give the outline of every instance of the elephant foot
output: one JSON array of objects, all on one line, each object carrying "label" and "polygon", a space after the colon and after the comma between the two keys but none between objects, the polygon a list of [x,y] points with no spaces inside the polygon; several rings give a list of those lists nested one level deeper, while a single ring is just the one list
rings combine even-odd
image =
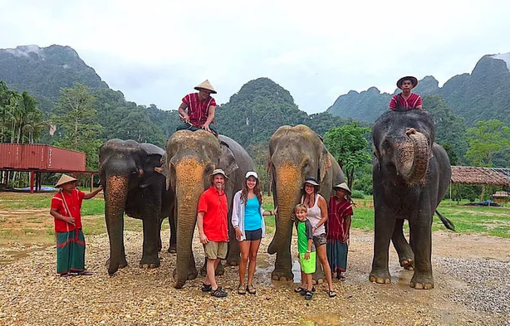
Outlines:
[{"label": "elephant foot", "polygon": [[434,283],[432,275],[420,275],[415,272],[410,282],[410,287],[417,289],[429,290],[434,288]]},{"label": "elephant foot", "polygon": [[275,269],[271,274],[271,276],[272,280],[281,281],[292,281],[294,277],[294,276],[291,270],[277,270]]},{"label": "elephant foot", "polygon": [[[194,268],[192,269],[190,269],[187,274],[187,280],[192,280],[197,278],[198,276],[198,271]],[[177,269],[174,269],[173,273],[173,277],[175,280],[177,273]]]},{"label": "elephant foot", "polygon": [[[118,266],[117,269],[113,268],[110,268],[110,258],[106,261],[105,266],[108,267],[109,271],[111,270],[113,271],[110,275],[116,272],[118,268],[119,269],[122,269],[128,266],[127,260],[125,259],[121,260],[121,261]],[[115,270],[115,271],[112,270],[116,269]]]},{"label": "elephant foot", "polygon": [[313,274],[312,278],[314,286],[315,285],[321,284],[325,282],[326,280],[325,276],[323,271],[321,270],[322,271],[317,271]]},{"label": "elephant foot", "polygon": [[240,263],[240,258],[238,257],[237,259],[229,260],[228,258],[226,264],[229,266],[238,266]]},{"label": "elephant foot", "polygon": [[142,257],[139,264],[140,266],[140,268],[149,269],[158,268],[160,265],[160,261],[158,257],[154,258],[148,258]]},{"label": "elephant foot", "polygon": [[400,266],[407,270],[412,271],[414,271],[414,263],[413,259],[404,259],[400,261]]},{"label": "elephant foot", "polygon": [[391,277],[389,273],[390,272],[386,270],[384,271],[372,271],[369,276],[369,281],[373,283],[382,284],[391,284]]},{"label": "elephant foot", "polygon": [[177,250],[175,246],[170,246],[172,247],[169,247],[167,251],[168,251],[168,253],[172,254],[176,254],[177,252]]}]

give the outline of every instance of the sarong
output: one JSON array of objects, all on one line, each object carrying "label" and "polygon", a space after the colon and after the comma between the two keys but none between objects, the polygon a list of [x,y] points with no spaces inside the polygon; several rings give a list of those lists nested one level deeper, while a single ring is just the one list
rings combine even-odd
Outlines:
[{"label": "sarong", "polygon": [[328,261],[330,265],[332,273],[337,272],[345,272],[347,267],[348,245],[337,240],[329,240],[327,244],[327,255]]},{"label": "sarong", "polygon": [[57,242],[57,274],[76,273],[85,271],[85,240],[84,235],[81,229],[78,229],[67,232],[56,232]]}]

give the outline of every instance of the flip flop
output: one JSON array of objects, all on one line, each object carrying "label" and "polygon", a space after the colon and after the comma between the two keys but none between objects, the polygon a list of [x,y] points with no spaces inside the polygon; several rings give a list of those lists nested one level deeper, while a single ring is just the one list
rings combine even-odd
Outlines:
[{"label": "flip flop", "polygon": [[247,285],[246,289],[248,293],[253,295],[256,294],[256,291],[254,287],[252,286],[254,285]]},{"label": "flip flop", "polygon": [[87,270],[84,271],[80,272],[79,271],[78,275],[87,276],[92,276],[93,274],[94,273]]},{"label": "flip flop", "polygon": [[333,298],[337,296],[337,293],[336,292],[332,290],[329,290],[327,291],[330,298]]}]

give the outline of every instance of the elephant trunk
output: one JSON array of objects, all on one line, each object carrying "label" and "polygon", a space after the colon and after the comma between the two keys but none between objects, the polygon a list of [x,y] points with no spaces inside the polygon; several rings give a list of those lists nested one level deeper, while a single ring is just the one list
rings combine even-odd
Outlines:
[{"label": "elephant trunk", "polygon": [[121,262],[125,259],[124,255],[123,244],[124,213],[128,190],[128,178],[120,176],[108,176],[105,192],[105,218],[110,244],[110,261],[108,269],[108,273],[111,275],[117,271]]},{"label": "elephant trunk", "polygon": [[427,171],[428,167],[430,152],[430,147],[427,139],[425,135],[417,131],[413,128],[411,128],[406,131],[409,140],[405,142],[403,150],[399,152],[401,156],[399,159],[401,166],[400,173],[408,183],[420,182],[424,177]]},{"label": "elephant trunk", "polygon": [[272,241],[268,248],[268,253],[273,254],[285,248],[289,248],[291,239],[293,222],[292,218],[295,204],[299,202],[299,199],[301,187],[301,176],[300,169],[294,165],[286,164],[277,168],[276,173],[276,186],[278,214],[278,219],[276,225],[276,231]]},{"label": "elephant trunk", "polygon": [[183,160],[175,167],[176,177],[176,189],[175,189],[177,201],[177,259],[175,288],[182,288],[188,278],[191,266],[195,268],[194,258],[192,251],[192,244],[197,215],[197,209],[199,197],[203,191],[203,180],[204,168],[195,160]]}]

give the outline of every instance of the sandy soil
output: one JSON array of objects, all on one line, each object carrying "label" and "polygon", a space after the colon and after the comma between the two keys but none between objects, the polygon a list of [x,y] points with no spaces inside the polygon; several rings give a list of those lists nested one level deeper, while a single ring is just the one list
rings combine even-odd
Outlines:
[{"label": "sandy soil", "polygon": [[[0,319],[0,325],[99,325],[103,324],[126,325],[389,325],[510,325],[510,286],[507,280],[507,272],[510,268],[510,239],[462,235],[437,231],[433,236],[433,263],[436,287],[430,291],[414,290],[408,286],[413,273],[399,268],[396,253],[391,249],[392,285],[379,285],[368,282],[372,256],[372,234],[354,230],[352,238],[346,282],[334,281],[340,296],[329,299],[321,284],[313,300],[308,302],[293,292],[293,282],[274,282],[269,279],[275,257],[265,253],[271,238],[264,239],[260,252],[255,283],[258,294],[241,296],[236,293],[237,281],[237,267],[228,267],[224,276],[219,277],[219,283],[230,292],[226,299],[216,299],[200,291],[200,279],[189,281],[181,291],[173,288],[172,275],[176,257],[163,251],[161,268],[147,271],[138,267],[141,251],[142,235],[135,232],[126,232],[125,237],[129,266],[119,272],[113,277],[109,277],[104,264],[108,257],[108,239],[106,235],[87,237],[87,267],[96,273],[92,276],[61,278],[55,276],[55,246],[8,244],[0,247]],[[203,264],[203,254],[197,239],[194,241],[197,264]],[[168,230],[163,237],[168,239]],[[294,270],[299,270],[296,262]]]}]

